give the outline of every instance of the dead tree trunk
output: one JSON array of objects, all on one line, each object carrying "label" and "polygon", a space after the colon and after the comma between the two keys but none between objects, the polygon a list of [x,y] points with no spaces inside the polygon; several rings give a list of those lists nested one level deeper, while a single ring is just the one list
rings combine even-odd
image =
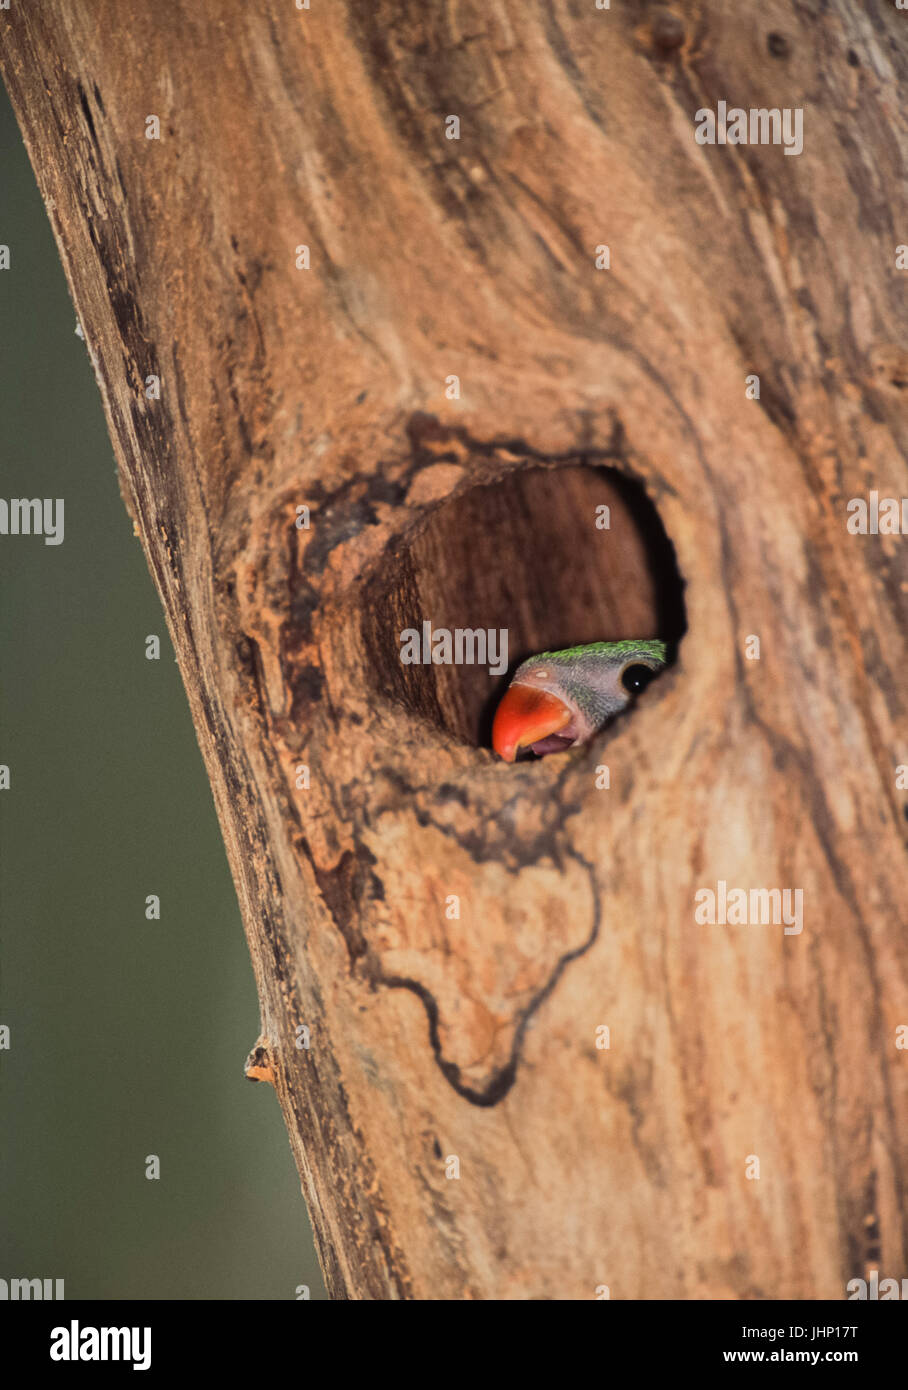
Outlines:
[{"label": "dead tree trunk", "polygon": [[[868,1267],[908,1275],[907,1071],[897,1029],[908,1022],[905,801],[896,769],[906,763],[906,536],[849,534],[848,499],[908,495],[906,243],[908,16],[882,0],[776,0],[766,8],[699,0],[679,17],[647,3],[365,0],[326,4],[46,0],[1,11],[2,61],[97,371],[126,496],[167,613],[240,896],[263,1009],[262,1074],[273,1074],[333,1295],[369,1298],[669,1297],[837,1297]],[[675,668],[589,750],[508,767],[479,744],[494,685],[478,666],[401,666],[399,632],[407,626],[508,627],[511,658],[581,639],[683,633]],[[803,152],[789,158],[780,144],[698,144],[694,114],[728,107],[804,109]],[[697,923],[696,893],[731,888],[803,890],[803,929]]]}]

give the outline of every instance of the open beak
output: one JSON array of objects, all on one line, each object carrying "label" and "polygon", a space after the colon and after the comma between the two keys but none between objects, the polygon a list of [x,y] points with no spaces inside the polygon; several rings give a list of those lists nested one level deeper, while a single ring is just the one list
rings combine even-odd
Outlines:
[{"label": "open beak", "polygon": [[572,721],[572,712],[561,700],[548,692],[518,683],[509,687],[497,709],[493,723],[492,740],[494,751],[507,762],[514,762],[519,750],[530,746],[558,733]]}]

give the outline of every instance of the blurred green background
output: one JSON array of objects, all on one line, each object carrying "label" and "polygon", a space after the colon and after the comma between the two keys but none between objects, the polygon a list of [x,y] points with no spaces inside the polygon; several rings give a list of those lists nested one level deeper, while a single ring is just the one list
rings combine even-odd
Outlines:
[{"label": "blurred green background", "polygon": [[[0,88],[0,243],[10,246],[11,266],[0,274],[0,497],[65,498],[65,540],[49,547],[38,537],[0,536],[0,760],[11,767],[11,789],[0,792],[0,1021],[11,1028],[11,1051],[0,1051],[0,1278],[64,1278],[67,1298],[295,1298],[298,1284],[325,1295],[281,1114],[271,1087],[246,1081],[242,1064],[258,1033],[259,1015],[252,971],[215,811],[158,598],[123,504],[97,389],[44,210],[6,94]],[[160,895],[161,921],[145,920],[145,898]],[[161,660],[145,659],[145,637],[161,637]],[[161,1179],[144,1176],[148,1154],[160,1156]]]}]

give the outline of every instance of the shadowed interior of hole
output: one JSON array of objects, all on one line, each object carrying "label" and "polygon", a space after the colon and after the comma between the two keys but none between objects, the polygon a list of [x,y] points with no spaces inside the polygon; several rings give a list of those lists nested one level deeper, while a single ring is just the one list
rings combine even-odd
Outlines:
[{"label": "shadowed interior of hole", "polygon": [[[534,653],[599,640],[659,637],[670,643],[670,658],[686,627],[681,581],[674,553],[655,508],[640,484],[611,468],[577,465],[522,469],[493,484],[479,486],[436,509],[413,542],[387,557],[365,589],[360,619],[373,687],[457,738],[489,747],[493,711],[517,664]],[[421,633],[425,620],[437,629],[506,629],[508,674],[491,676],[487,665],[406,665],[401,662],[401,633],[409,627]],[[608,528],[596,524],[603,519],[608,508]]]}]

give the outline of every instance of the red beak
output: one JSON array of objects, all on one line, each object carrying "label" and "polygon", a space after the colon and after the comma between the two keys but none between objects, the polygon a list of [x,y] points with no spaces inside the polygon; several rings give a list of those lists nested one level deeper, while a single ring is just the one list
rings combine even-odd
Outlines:
[{"label": "red beak", "polygon": [[559,698],[545,691],[521,684],[514,684],[509,687],[497,709],[493,723],[492,740],[494,750],[506,761],[513,762],[520,748],[529,746],[561,730],[571,721],[572,712]]}]

